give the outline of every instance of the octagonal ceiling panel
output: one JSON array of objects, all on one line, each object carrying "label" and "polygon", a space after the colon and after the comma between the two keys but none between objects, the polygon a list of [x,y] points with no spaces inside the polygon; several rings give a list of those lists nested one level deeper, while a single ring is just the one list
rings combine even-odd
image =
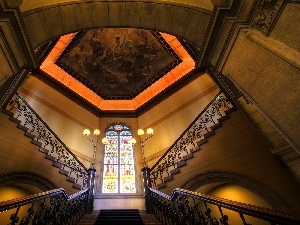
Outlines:
[{"label": "octagonal ceiling panel", "polygon": [[61,37],[45,59],[40,68],[44,75],[55,81],[53,83],[62,85],[66,89],[79,96],[80,99],[84,99],[88,104],[102,112],[105,111],[134,112],[185,76],[195,68],[195,62],[177,39],[176,37],[168,34],[140,29],[126,28],[102,28],[100,29],[94,29],[83,32],[69,34]]},{"label": "octagonal ceiling panel", "polygon": [[110,99],[114,100],[119,99],[132,99],[168,72],[179,64],[181,60],[169,45],[158,32],[155,32],[141,29],[125,28],[104,28],[100,29],[94,29],[83,32],[77,34],[55,63],[66,71],[76,79],[81,81],[89,88],[105,100]]}]

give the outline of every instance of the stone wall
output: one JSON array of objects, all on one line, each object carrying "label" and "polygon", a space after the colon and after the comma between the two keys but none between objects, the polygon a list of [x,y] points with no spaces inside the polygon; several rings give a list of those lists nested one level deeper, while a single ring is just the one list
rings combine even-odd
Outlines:
[{"label": "stone wall", "polygon": [[[167,183],[167,187],[160,190],[170,195],[174,188],[179,187],[183,187],[194,178],[200,174],[204,177],[207,176],[207,182],[211,172],[216,172],[227,174],[229,173],[236,174],[236,180],[239,180],[239,176],[245,177],[252,181],[254,187],[260,185],[266,187],[266,190],[276,193],[279,198],[283,200],[294,213],[300,213],[300,186],[296,179],[290,173],[287,169],[280,166],[269,151],[269,147],[254,127],[241,111],[238,110],[230,114],[230,119],[222,122],[223,126],[216,130],[214,135],[208,138],[208,142],[200,146],[201,150],[195,153],[193,158],[188,160],[186,166],[180,168],[180,173],[173,176],[173,180]],[[226,178],[218,181],[211,179],[211,182],[219,182],[230,183],[233,179]],[[200,187],[200,182],[198,187],[196,182],[193,186],[194,190]],[[263,197],[266,193],[256,193]],[[250,186],[244,188],[251,190]]]},{"label": "stone wall", "polygon": [[66,181],[66,176],[59,173],[59,169],[52,166],[52,161],[45,158],[45,154],[39,151],[39,147],[31,143],[32,139],[25,136],[23,131],[17,128],[17,124],[9,120],[9,116],[1,112],[0,113],[0,124],[1,122],[0,131],[0,168],[1,174],[25,172],[37,174],[41,176],[46,178],[54,183],[57,187],[61,187],[65,189],[68,195],[73,194],[79,190],[72,188],[73,183]]}]

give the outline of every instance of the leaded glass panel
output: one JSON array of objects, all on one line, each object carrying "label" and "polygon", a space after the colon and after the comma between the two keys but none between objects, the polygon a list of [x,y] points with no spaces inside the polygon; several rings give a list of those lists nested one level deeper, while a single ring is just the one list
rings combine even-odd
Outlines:
[{"label": "leaded glass panel", "polygon": [[103,178],[102,193],[136,193],[135,177],[134,160],[133,148],[130,142],[132,135],[129,128],[121,124],[115,124],[114,126],[110,126],[107,131],[106,136],[108,140],[108,144],[105,145],[104,152],[104,163]]}]

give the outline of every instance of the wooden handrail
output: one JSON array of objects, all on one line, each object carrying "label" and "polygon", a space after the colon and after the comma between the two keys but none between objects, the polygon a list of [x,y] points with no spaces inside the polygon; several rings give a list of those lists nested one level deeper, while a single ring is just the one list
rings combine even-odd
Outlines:
[{"label": "wooden handrail", "polygon": [[[25,100],[19,93],[16,93],[16,94],[22,101],[38,119],[51,133],[54,137],[54,138],[58,140],[58,141],[66,150],[69,154],[73,156],[73,157],[83,169],[83,171],[87,172],[87,169],[82,163],[76,156],[64,143],[52,130],[46,123]],[[74,169],[76,169],[75,167]]]},{"label": "wooden handrail", "polygon": [[220,90],[218,93],[208,104],[202,111],[192,122],[187,128],[174,142],[168,149],[158,160],[150,169],[150,172],[154,170],[154,169],[164,158],[170,151],[182,138],[185,134],[185,133],[189,131],[194,124],[203,114],[222,92]]},{"label": "wooden handrail", "polygon": [[149,188],[150,192],[154,193],[162,198],[172,202],[176,200],[179,196],[183,196],[190,197],[195,200],[195,199],[199,200],[203,202],[212,204],[222,208],[225,208],[243,215],[246,215],[267,221],[271,221],[282,222],[282,224],[287,224],[300,225],[300,217],[289,213],[283,212],[269,208],[262,207],[230,200],[225,199],[213,196],[203,194],[178,188],[174,189],[171,196],[152,188]]},{"label": "wooden handrail", "polygon": [[88,191],[89,191],[89,188],[86,188],[69,196],[67,194],[63,188],[58,188],[60,189],[56,189],[40,193],[28,196],[18,198],[1,202],[0,203],[0,213],[5,211],[32,203],[38,200],[45,199],[49,197],[51,197],[60,195],[65,199],[63,200],[69,201],[75,198]]},{"label": "wooden handrail", "polygon": [[[60,225],[69,224],[77,224],[81,219],[88,209],[88,207],[91,202],[89,202],[90,188],[87,188],[69,196],[66,193],[64,189],[60,188],[41,193],[19,198],[6,201],[0,203],[0,213],[4,213],[4,212],[9,210],[13,210],[10,216],[6,214],[10,220],[9,224],[13,225],[20,224],[62,224]],[[22,212],[21,208],[22,209],[26,209],[26,213]]]}]

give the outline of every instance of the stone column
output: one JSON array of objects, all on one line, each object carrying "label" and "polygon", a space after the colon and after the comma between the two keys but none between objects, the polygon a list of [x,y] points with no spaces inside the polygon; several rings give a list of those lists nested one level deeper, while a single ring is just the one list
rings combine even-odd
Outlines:
[{"label": "stone column", "polygon": [[146,167],[145,167],[142,169],[143,175],[144,188],[145,204],[147,213],[150,214],[152,213],[151,199],[150,192],[148,188],[150,188],[152,187],[150,177],[150,168]]},{"label": "stone column", "polygon": [[86,213],[89,214],[93,211],[94,197],[94,185],[96,169],[92,166],[92,167],[88,169],[88,174],[87,187],[91,188],[90,189],[89,193],[88,198],[86,209]]}]

